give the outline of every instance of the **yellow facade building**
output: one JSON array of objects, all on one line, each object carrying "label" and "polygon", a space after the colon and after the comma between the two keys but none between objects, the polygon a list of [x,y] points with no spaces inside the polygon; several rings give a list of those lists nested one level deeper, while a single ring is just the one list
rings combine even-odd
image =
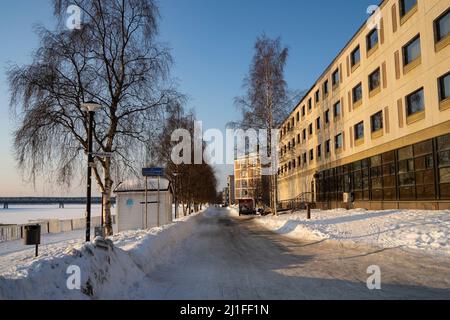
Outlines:
[{"label": "yellow facade building", "polygon": [[373,15],[369,22],[363,25],[321,76],[282,125],[279,145],[280,161],[278,184],[280,202],[295,199],[306,193],[310,193],[321,208],[345,207],[344,194],[349,195],[355,206],[370,209],[410,208],[433,209],[450,209],[450,8],[450,0],[384,0],[380,6],[380,12]]},{"label": "yellow facade building", "polygon": [[247,155],[239,158],[235,160],[234,171],[234,179],[235,201],[237,202],[241,199],[253,199],[257,203],[260,199],[262,190],[261,164],[259,155],[255,154],[256,155]]}]

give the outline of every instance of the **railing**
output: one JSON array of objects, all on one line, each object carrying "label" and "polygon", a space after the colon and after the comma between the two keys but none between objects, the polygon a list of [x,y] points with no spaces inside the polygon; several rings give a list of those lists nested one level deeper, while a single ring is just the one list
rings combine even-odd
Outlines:
[{"label": "railing", "polygon": [[[0,204],[3,204],[3,209],[8,209],[12,205],[52,205],[52,204],[61,206],[59,207],[64,209],[64,205],[68,205],[85,204],[86,202],[86,198],[68,198],[46,197],[2,197],[0,200]],[[92,204],[102,204],[102,197],[93,197],[92,200]],[[112,205],[114,205],[116,200],[115,198],[111,198]]]},{"label": "railing", "polygon": [[291,210],[293,212],[300,210],[306,210],[308,205],[312,208],[315,208],[314,193],[310,192],[305,192],[293,199],[280,201],[281,209],[287,211]]}]

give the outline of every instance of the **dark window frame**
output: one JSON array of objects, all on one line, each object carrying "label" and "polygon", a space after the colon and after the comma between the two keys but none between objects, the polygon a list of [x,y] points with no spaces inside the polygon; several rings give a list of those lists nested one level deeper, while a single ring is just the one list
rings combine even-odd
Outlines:
[{"label": "dark window frame", "polygon": [[[374,133],[384,129],[384,123],[383,114],[383,110],[380,110],[380,111],[376,113],[371,116],[371,132]],[[375,120],[377,116],[380,116],[381,118],[380,124],[381,122],[381,124],[379,128],[377,129],[375,129],[374,122],[374,118]]]},{"label": "dark window frame", "polygon": [[[364,125],[364,121],[358,122],[360,123],[355,124],[354,129],[354,133],[355,141],[357,140],[364,139],[364,129],[365,131]],[[360,135],[359,132],[360,126],[362,126],[362,132]]]},{"label": "dark window frame", "polygon": [[[368,52],[376,47],[379,42],[379,38],[378,29],[376,28],[374,28],[367,34],[366,39],[367,50]],[[372,44],[371,42],[372,40],[372,35],[373,35],[376,34],[376,42]]]},{"label": "dark window frame", "polygon": [[[355,86],[352,90],[352,102],[355,103],[359,103],[357,102],[362,101],[363,97],[363,91],[362,82],[359,83],[359,84]],[[361,92],[359,99],[357,100],[355,100],[356,94],[356,92],[359,87]]]},{"label": "dark window frame", "polygon": [[402,18],[416,6],[417,6],[417,0],[415,0],[415,4],[413,5],[408,9],[407,9],[405,4],[405,0],[399,0],[400,17]]},{"label": "dark window frame", "polygon": [[[403,61],[403,66],[407,66],[418,59],[421,58],[422,54],[422,45],[420,33],[415,36],[408,42],[402,47]],[[420,53],[417,57],[413,59],[408,59],[410,58],[409,56],[408,49],[411,45],[417,41],[418,39],[419,41],[419,45]]]},{"label": "dark window frame", "polygon": [[[370,74],[369,74],[368,78],[369,92],[374,92],[372,91],[376,90],[381,87],[381,69],[382,68],[378,67]],[[373,80],[372,77],[376,74],[378,74],[378,85],[374,87],[373,88],[372,81]]]},{"label": "dark window frame", "polygon": [[[335,150],[339,150],[343,148],[343,135],[344,134],[340,133],[335,136]],[[340,137],[341,144],[339,145],[338,146],[339,138]]]},{"label": "dark window frame", "polygon": [[332,74],[332,86],[335,87],[340,84],[340,70],[338,67]]},{"label": "dark window frame", "polygon": [[[406,111],[406,113],[407,117],[420,113],[424,111],[425,111],[425,92],[424,87],[422,87],[409,94],[405,97]],[[422,92],[422,107],[420,110],[412,112],[410,112],[410,98],[414,95],[419,94],[417,93]]]},{"label": "dark window frame", "polygon": [[[357,65],[361,62],[361,54],[360,45],[359,45],[351,52],[350,57],[351,68]],[[358,59],[356,62],[356,55],[354,54],[358,53]]]},{"label": "dark window frame", "polygon": [[[341,102],[340,100],[336,102],[333,106],[333,115],[335,119],[338,118],[340,118],[342,113],[342,107]],[[339,109],[336,108],[336,106],[338,106],[339,104]],[[339,113],[338,113],[335,111],[339,110]]]},{"label": "dark window frame", "polygon": [[450,89],[449,92],[446,92],[447,96],[443,96],[443,92],[445,92],[445,85],[443,82],[444,79],[448,77],[450,77],[450,72],[447,73],[443,75],[438,78],[439,99],[440,102],[444,101],[450,98]]},{"label": "dark window frame", "polygon": [[433,23],[435,32],[435,42],[437,43],[445,39],[450,36],[450,33],[447,34],[442,36],[441,34],[440,36],[440,27],[439,23],[444,17],[450,19],[450,8],[448,9],[435,19]]}]

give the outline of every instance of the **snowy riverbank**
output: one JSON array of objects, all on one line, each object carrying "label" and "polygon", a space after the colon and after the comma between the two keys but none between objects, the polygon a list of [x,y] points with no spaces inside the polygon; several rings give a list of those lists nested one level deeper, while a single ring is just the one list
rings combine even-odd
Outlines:
[{"label": "snowy riverbank", "polygon": [[362,209],[349,210],[337,209],[328,211],[312,210],[312,220],[307,220],[305,212],[281,215],[277,217],[272,216],[260,217],[254,220],[259,224],[277,233],[296,238],[314,240],[328,239],[352,243],[373,245],[385,248],[403,247],[427,251],[428,253],[450,255],[450,242],[449,238],[450,222],[450,211],[397,210],[377,211],[369,211]]}]

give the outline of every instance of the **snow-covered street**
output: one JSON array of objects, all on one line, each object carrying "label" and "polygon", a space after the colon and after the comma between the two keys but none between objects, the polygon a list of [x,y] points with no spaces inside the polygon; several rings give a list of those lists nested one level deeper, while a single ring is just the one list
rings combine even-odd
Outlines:
[{"label": "snow-covered street", "polygon": [[[221,209],[210,209],[199,221],[198,230],[177,251],[170,262],[159,266],[146,277],[152,285],[147,297],[153,299],[334,299],[357,298],[368,299],[391,298],[427,298],[450,299],[450,263],[448,259],[428,256],[418,253],[408,253],[398,249],[379,249],[371,247],[347,247],[328,241],[299,241],[275,234],[256,225],[253,218],[229,217],[229,211]],[[369,291],[365,283],[368,277],[367,268],[372,265],[380,266],[382,273],[382,290]]]},{"label": "snow-covered street", "polygon": [[[417,250],[406,251],[401,248],[382,248],[359,244],[340,243],[332,240],[308,240],[294,239],[275,233],[255,222],[256,217],[237,217],[231,209],[211,208],[202,214],[180,221],[173,225],[148,232],[144,231],[119,234],[112,239],[115,244],[105,263],[105,253],[89,247],[77,250],[66,248],[59,244],[47,255],[33,263],[25,258],[19,262],[15,272],[0,276],[0,298],[88,298],[81,293],[68,291],[65,287],[65,268],[70,264],[79,264],[84,273],[83,284],[90,279],[94,298],[131,299],[191,299],[198,300],[221,299],[354,299],[450,299],[450,262],[446,256],[428,254]],[[368,266],[380,266],[382,290],[368,290],[366,283]]]}]

